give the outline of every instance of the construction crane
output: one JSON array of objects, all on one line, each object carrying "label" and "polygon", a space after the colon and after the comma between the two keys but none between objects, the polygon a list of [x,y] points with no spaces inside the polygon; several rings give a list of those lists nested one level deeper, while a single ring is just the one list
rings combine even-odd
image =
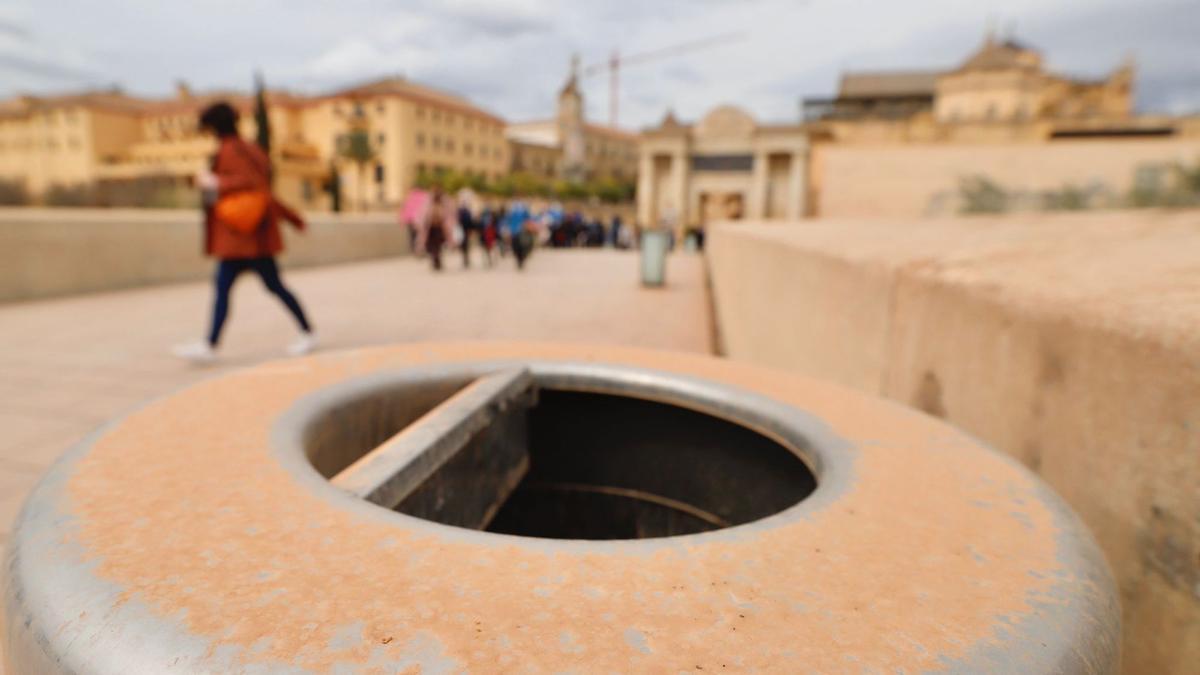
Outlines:
[{"label": "construction crane", "polygon": [[588,76],[607,70],[609,77],[610,126],[614,128],[618,127],[619,95],[619,74],[621,69],[632,65],[636,65],[684,53],[744,39],[744,34],[739,32],[731,32],[661,48],[638,53],[628,56],[623,56],[615,49],[608,60],[585,67],[581,75]]}]

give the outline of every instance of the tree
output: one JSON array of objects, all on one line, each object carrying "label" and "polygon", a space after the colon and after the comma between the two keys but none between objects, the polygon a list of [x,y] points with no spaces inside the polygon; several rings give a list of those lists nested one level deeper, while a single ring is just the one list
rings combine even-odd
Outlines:
[{"label": "tree", "polygon": [[349,132],[340,137],[338,152],[340,157],[351,162],[356,166],[358,176],[358,198],[360,210],[366,210],[366,194],[365,190],[367,182],[365,175],[367,166],[373,162],[376,156],[375,150],[372,145],[369,133],[361,116],[352,121],[352,127]]},{"label": "tree", "polygon": [[270,124],[265,97],[265,86],[261,71],[255,74],[255,107],[254,114],[256,125],[256,141],[259,146],[268,156],[270,155],[271,137]]},{"label": "tree", "polygon": [[516,193],[516,189],[513,181],[510,175],[505,174],[500,176],[486,186],[486,191],[490,194],[504,198],[512,198]]},{"label": "tree", "polygon": [[341,212],[341,179],[335,162],[331,160],[329,163],[329,178],[324,188],[329,192],[331,200],[331,208],[333,212]]},{"label": "tree", "polygon": [[431,189],[435,186],[436,178],[433,173],[424,167],[420,167],[418,171],[414,183],[415,187],[425,190]]},{"label": "tree", "polygon": [[631,182],[623,181],[609,177],[605,177],[590,183],[586,187],[589,195],[607,203],[618,203],[632,201],[635,191],[634,186]]}]

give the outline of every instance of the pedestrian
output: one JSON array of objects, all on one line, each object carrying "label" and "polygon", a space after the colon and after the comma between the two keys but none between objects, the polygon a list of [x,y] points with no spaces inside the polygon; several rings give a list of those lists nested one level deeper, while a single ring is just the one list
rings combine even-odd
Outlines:
[{"label": "pedestrian", "polygon": [[282,282],[275,258],[284,248],[278,222],[282,218],[302,232],[306,224],[298,214],[276,198],[271,191],[271,167],[269,158],[258,146],[242,139],[237,132],[238,113],[228,103],[218,102],[205,109],[198,120],[201,131],[215,136],[219,144],[208,171],[202,172],[196,180],[205,202],[205,252],[218,260],[214,280],[215,293],[208,339],[176,346],[172,351],[178,356],[201,364],[214,360],[229,309],[230,292],[240,273],[252,271],[258,275],[267,289],[283,303],[298,324],[300,336],[286,348],[290,355],[303,355],[316,347],[317,339],[298,300]]},{"label": "pedestrian", "polygon": [[480,220],[482,224],[481,238],[485,256],[486,263],[489,268],[494,265],[493,253],[498,237],[498,214],[490,207],[486,207],[483,212]]},{"label": "pedestrian", "polygon": [[453,242],[455,224],[456,210],[453,200],[443,193],[440,188],[434,188],[420,220],[421,224],[418,240],[418,249],[423,250],[431,257],[433,271],[441,271],[442,267],[441,253],[447,242]]},{"label": "pedestrian", "polygon": [[469,203],[464,199],[460,198],[457,213],[458,226],[461,231],[461,240],[460,245],[463,261],[463,269],[470,268],[470,239],[476,225]]},{"label": "pedestrian", "polygon": [[411,253],[417,254],[418,250],[416,244],[418,233],[418,224],[427,204],[429,197],[429,193],[419,188],[412,188],[407,195],[399,211],[398,216],[399,221],[406,229],[408,236],[409,249]]},{"label": "pedestrian", "polygon": [[515,202],[509,210],[505,222],[506,235],[517,262],[518,269],[522,270],[526,260],[533,247],[533,236],[530,230],[531,216],[527,207],[522,202]]},{"label": "pedestrian", "polygon": [[496,245],[500,258],[507,257],[508,249],[508,244],[505,234],[505,225],[511,205],[502,202],[495,212],[494,219],[496,226]]}]

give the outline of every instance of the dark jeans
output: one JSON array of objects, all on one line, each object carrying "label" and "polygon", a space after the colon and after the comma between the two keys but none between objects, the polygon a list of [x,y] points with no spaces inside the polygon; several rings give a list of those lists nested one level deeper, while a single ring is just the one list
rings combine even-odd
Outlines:
[{"label": "dark jeans", "polygon": [[435,271],[440,271],[442,267],[441,255],[445,240],[444,230],[439,226],[431,227],[427,235],[425,247],[426,251],[430,257]]},{"label": "dark jeans", "polygon": [[532,251],[533,243],[533,235],[524,231],[512,237],[511,243],[517,262],[518,269],[523,269],[526,259]]},{"label": "dark jeans", "polygon": [[293,315],[303,331],[310,332],[310,327],[302,308],[295,297],[282,283],[274,257],[262,257],[249,259],[228,259],[220,260],[216,269],[215,282],[215,296],[209,342],[214,347],[218,344],[222,329],[228,314],[230,292],[236,279],[242,272],[251,270],[257,273],[268,290],[279,298]]}]

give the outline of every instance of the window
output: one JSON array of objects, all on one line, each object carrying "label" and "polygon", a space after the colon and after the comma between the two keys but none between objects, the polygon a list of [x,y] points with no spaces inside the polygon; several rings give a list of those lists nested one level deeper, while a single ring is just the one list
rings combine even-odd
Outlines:
[{"label": "window", "polygon": [[418,119],[424,119],[426,114],[425,108],[422,106],[416,106],[415,117]]},{"label": "window", "polygon": [[362,105],[360,102],[356,102],[353,107],[354,115],[360,117],[364,114]]},{"label": "window", "polygon": [[375,107],[377,114],[382,115],[385,113],[385,103],[382,101],[377,101]]},{"label": "window", "polygon": [[441,138],[438,136],[432,136],[432,145],[433,149],[437,150],[441,148]]},{"label": "window", "polygon": [[377,146],[383,146],[385,139],[385,135],[382,133],[378,133],[376,138]]},{"label": "window", "polygon": [[470,118],[464,118],[464,129],[468,130],[472,129],[473,125],[473,120]]},{"label": "window", "polygon": [[440,122],[441,118],[441,114],[440,111],[434,110],[431,113],[431,121],[435,123]]},{"label": "window", "polygon": [[473,155],[474,148],[472,143],[468,142],[464,144],[464,154],[468,156]]},{"label": "window", "polygon": [[447,139],[445,144],[447,152],[453,152],[455,149],[455,142],[451,139]]},{"label": "window", "polygon": [[424,148],[426,139],[424,133],[417,132],[415,140],[417,148]]},{"label": "window", "polygon": [[382,184],[384,180],[384,165],[377,163],[374,168],[374,179],[377,184]]}]

